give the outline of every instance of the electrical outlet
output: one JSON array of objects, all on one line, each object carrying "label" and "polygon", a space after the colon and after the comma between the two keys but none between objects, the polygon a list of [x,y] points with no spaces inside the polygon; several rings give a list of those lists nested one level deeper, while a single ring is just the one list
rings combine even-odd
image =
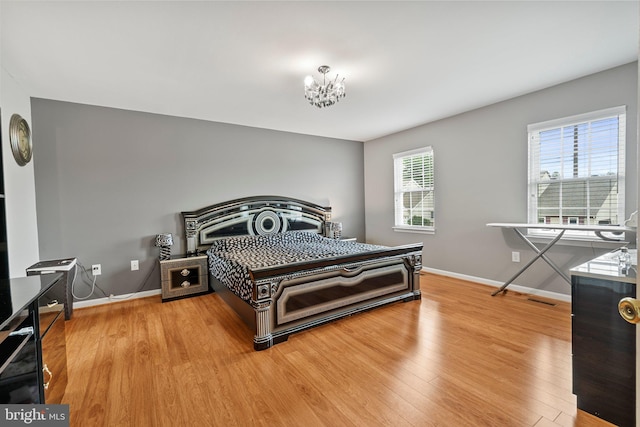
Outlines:
[{"label": "electrical outlet", "polygon": [[514,251],[513,253],[512,251],[512,262],[520,262],[520,252],[518,252]]},{"label": "electrical outlet", "polygon": [[137,260],[131,260],[131,271],[134,271],[139,270],[139,261]]},{"label": "electrical outlet", "polygon": [[93,276],[96,276],[101,275],[101,264],[95,264],[93,265],[92,266],[92,272]]}]

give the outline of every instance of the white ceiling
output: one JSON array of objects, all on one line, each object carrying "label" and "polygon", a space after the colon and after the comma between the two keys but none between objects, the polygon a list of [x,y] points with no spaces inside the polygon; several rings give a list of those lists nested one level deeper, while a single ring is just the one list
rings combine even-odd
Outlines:
[{"label": "white ceiling", "polygon": [[[392,1],[317,1],[234,1],[0,1],[1,44],[0,64],[31,96],[353,140],[366,141],[633,61],[638,57],[638,1]],[[303,79],[308,73],[320,78],[316,68],[325,63],[336,73],[346,77],[347,97],[337,104],[324,110],[313,107],[303,98]]]}]

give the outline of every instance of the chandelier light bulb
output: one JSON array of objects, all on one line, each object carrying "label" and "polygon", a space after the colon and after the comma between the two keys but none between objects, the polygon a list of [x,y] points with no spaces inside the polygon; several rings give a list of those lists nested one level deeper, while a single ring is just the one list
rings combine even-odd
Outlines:
[{"label": "chandelier light bulb", "polygon": [[345,90],[344,77],[340,81],[337,74],[335,78],[327,80],[327,73],[330,71],[330,67],[326,65],[322,65],[317,70],[323,75],[322,84],[318,83],[312,76],[307,76],[304,81],[305,85],[305,97],[309,102],[310,104],[320,108],[333,105],[346,95]]},{"label": "chandelier light bulb", "polygon": [[304,82],[306,88],[310,88],[313,84],[315,82],[313,77],[309,75],[305,77]]}]

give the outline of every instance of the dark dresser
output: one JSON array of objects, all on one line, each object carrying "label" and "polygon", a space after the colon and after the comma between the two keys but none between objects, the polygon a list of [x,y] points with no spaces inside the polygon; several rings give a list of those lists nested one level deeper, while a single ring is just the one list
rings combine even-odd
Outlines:
[{"label": "dark dresser", "polygon": [[626,322],[618,313],[618,302],[625,297],[636,297],[636,265],[626,271],[621,271],[618,266],[618,252],[613,252],[571,269],[572,289],[572,338],[573,392],[577,397],[577,407],[621,427],[635,427],[635,413],[636,393],[635,389],[636,367],[636,326]]},{"label": "dark dresser", "polygon": [[66,388],[67,378],[66,355],[66,341],[64,325],[64,303],[51,295],[59,295],[59,287],[67,286],[60,273],[19,278],[0,280],[0,404],[49,403],[61,403]]}]

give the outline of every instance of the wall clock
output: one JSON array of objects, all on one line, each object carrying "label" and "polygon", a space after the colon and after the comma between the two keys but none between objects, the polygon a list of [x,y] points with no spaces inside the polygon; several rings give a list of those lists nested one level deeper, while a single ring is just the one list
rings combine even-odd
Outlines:
[{"label": "wall clock", "polygon": [[31,132],[27,121],[18,114],[13,114],[10,120],[9,129],[10,144],[13,155],[18,165],[23,166],[30,162],[32,155],[32,151]]}]

